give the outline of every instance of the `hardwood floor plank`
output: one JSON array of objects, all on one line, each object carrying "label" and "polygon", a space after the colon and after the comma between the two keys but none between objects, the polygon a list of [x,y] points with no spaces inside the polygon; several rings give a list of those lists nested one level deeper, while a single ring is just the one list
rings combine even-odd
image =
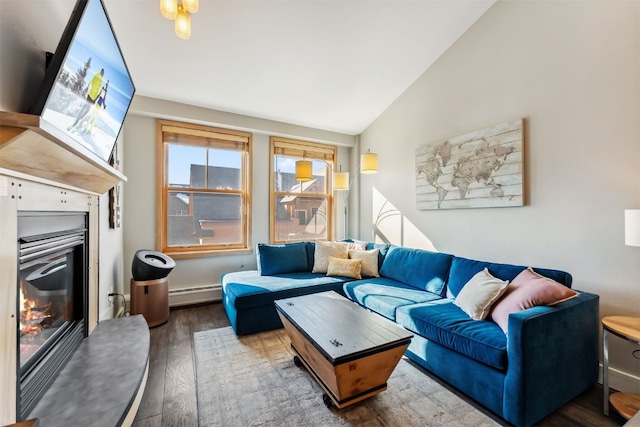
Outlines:
[{"label": "hardwood floor plank", "polygon": [[210,315],[211,315],[216,328],[226,327],[231,325],[224,309],[222,303],[214,304],[214,305],[210,306]]},{"label": "hardwood floor plank", "polygon": [[165,375],[167,367],[166,351],[165,357],[161,358],[150,359],[149,376],[143,397],[135,419],[142,419],[157,415],[161,415],[163,410],[164,402]]},{"label": "hardwood floor plank", "polygon": [[162,416],[162,425],[167,427],[194,426],[198,424],[197,408],[195,384],[193,346],[193,326],[197,321],[196,310],[192,308],[175,310],[171,313],[173,320],[169,325],[169,341],[167,349],[167,364],[164,393],[164,400]]},{"label": "hardwood floor plank", "polygon": [[132,425],[132,427],[161,427],[162,423],[162,414],[151,417],[150,417],[135,421]]},{"label": "hardwood floor plank", "polygon": [[193,360],[189,341],[175,343],[170,350],[166,381],[162,419],[162,426],[193,426],[197,425],[197,411],[195,385],[193,369]]},{"label": "hardwood floor plank", "polygon": [[167,366],[167,352],[169,323],[156,327],[150,329],[150,345],[149,368],[149,374],[145,390],[135,420],[141,420],[150,417],[162,414],[164,398],[164,390],[165,374]]},{"label": "hardwood floor plank", "polygon": [[169,328],[169,342],[172,343],[191,339],[190,317],[193,317],[193,309],[178,309],[170,311],[170,318],[172,321],[168,322]]},{"label": "hardwood floor plank", "polygon": [[201,305],[194,308],[197,320],[193,332],[196,332],[214,329],[221,326],[218,326],[215,317],[211,315],[220,311],[212,309],[211,305]]},{"label": "hardwood floor plank", "polygon": [[[193,348],[193,332],[231,326],[221,303],[208,304],[171,310],[169,321],[164,325],[151,329],[150,370],[146,389],[133,427],[186,426],[190,427],[198,425]],[[626,421],[611,408],[611,416],[605,416],[602,411],[602,402],[603,390],[601,385],[596,385],[536,424],[535,427],[570,427],[574,426],[611,427],[622,426]]]}]

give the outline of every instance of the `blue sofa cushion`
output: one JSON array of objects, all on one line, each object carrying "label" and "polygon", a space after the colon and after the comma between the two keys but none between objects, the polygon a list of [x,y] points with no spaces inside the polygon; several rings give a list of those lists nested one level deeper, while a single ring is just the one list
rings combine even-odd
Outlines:
[{"label": "blue sofa cushion", "polygon": [[305,242],[295,242],[297,243],[277,244],[265,244],[261,243],[257,245],[258,259],[258,269],[263,276],[310,271],[308,262],[307,251]]},{"label": "blue sofa cushion", "polygon": [[416,288],[428,291],[438,295],[442,293],[446,281],[448,276],[453,255],[403,247],[392,246],[385,257],[380,270],[380,275],[412,286]]},{"label": "blue sofa cushion", "polygon": [[329,277],[325,275],[306,272],[282,274],[269,276],[261,275],[255,270],[227,273],[222,276],[222,285],[227,305],[231,303],[237,310],[268,305],[272,305],[274,300],[312,293],[333,290],[342,293],[342,286],[345,281],[352,280],[342,277]]},{"label": "blue sofa cushion", "polygon": [[343,287],[345,294],[351,299],[358,302],[359,304],[376,312],[390,319],[395,320],[397,308],[406,305],[410,305],[422,302],[430,301],[439,299],[440,297],[432,293],[419,290],[412,286],[386,278],[380,277],[345,283]]},{"label": "blue sofa cushion", "polygon": [[[486,267],[493,276],[500,279],[511,281],[521,272],[528,267],[509,264],[504,264],[473,260],[460,257],[454,257],[451,265],[451,269],[447,284],[447,296],[451,298],[456,297],[465,284],[477,273],[481,271]],[[572,277],[569,273],[559,270],[539,268],[534,268],[534,271],[544,276],[552,279],[570,288],[572,283]]]},{"label": "blue sofa cushion", "polygon": [[492,322],[484,320],[477,321],[471,319],[458,307],[453,304],[451,300],[444,299],[437,301],[399,307],[396,313],[396,322],[413,332],[418,334],[429,340],[456,351],[471,358],[500,370],[506,370],[508,365],[507,354],[507,338],[498,325]]},{"label": "blue sofa cushion", "polygon": [[309,242],[305,242],[306,254],[307,255],[308,269],[307,271],[312,271],[315,261],[315,242],[313,241],[307,241]]}]

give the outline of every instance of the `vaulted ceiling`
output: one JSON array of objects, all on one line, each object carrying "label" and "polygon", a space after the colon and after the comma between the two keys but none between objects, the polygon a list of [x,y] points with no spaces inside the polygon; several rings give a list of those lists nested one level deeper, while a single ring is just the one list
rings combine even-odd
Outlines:
[{"label": "vaulted ceiling", "polygon": [[[161,17],[158,0],[103,0],[135,84],[137,94],[220,110],[351,134],[359,134],[404,91],[493,4],[494,0],[200,0],[199,11],[192,16],[192,37],[184,41],[174,35],[173,22]],[[4,18],[27,23],[41,29],[32,41],[43,50],[53,51],[75,4],[74,0],[2,0],[4,13],[16,14]]]}]

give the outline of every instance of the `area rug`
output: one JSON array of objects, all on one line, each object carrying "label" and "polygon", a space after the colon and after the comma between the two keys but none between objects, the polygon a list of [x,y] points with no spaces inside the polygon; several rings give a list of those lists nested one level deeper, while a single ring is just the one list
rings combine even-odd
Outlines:
[{"label": "area rug", "polygon": [[199,426],[323,426],[403,426],[498,426],[494,420],[427,375],[411,362],[403,358],[388,381],[388,389],[377,395],[343,409],[325,406],[322,399],[323,391],[304,368],[295,366],[289,339],[283,329],[239,337],[238,338],[230,327],[194,333],[196,372],[196,383]]}]

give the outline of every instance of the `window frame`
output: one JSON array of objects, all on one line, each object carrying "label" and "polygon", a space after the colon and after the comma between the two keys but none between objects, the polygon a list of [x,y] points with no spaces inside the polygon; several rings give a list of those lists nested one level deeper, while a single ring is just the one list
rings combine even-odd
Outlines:
[{"label": "window frame", "polygon": [[[251,245],[251,219],[252,157],[253,137],[252,133],[182,122],[163,120],[157,120],[157,128],[156,161],[157,165],[156,180],[157,195],[156,218],[156,249],[174,258],[191,258],[215,256],[246,254],[254,252]],[[187,192],[213,194],[239,195],[241,199],[242,210],[241,221],[241,242],[233,244],[169,245],[169,212],[168,212],[170,192]],[[169,148],[170,144],[206,148],[222,148],[233,145],[244,144],[244,149],[240,149],[242,170],[240,174],[241,188],[237,190],[207,188],[207,182],[205,178],[205,188],[189,187],[172,187],[168,185],[169,161]],[[185,142],[166,140],[165,134],[172,134],[174,138],[182,136],[192,140]],[[205,172],[209,166],[205,164]]]},{"label": "window frame", "polygon": [[[306,241],[310,239],[278,240],[276,232],[276,205],[278,197],[290,196],[316,198],[322,197],[326,198],[327,208],[327,228],[326,239],[313,239],[317,240],[333,240],[335,235],[336,212],[335,201],[333,194],[333,172],[337,163],[337,147],[332,145],[291,139],[275,136],[270,136],[269,191],[269,241],[273,244],[280,244]],[[325,193],[295,193],[275,190],[275,160],[277,155],[284,155],[314,161],[324,161],[326,165]]]}]

